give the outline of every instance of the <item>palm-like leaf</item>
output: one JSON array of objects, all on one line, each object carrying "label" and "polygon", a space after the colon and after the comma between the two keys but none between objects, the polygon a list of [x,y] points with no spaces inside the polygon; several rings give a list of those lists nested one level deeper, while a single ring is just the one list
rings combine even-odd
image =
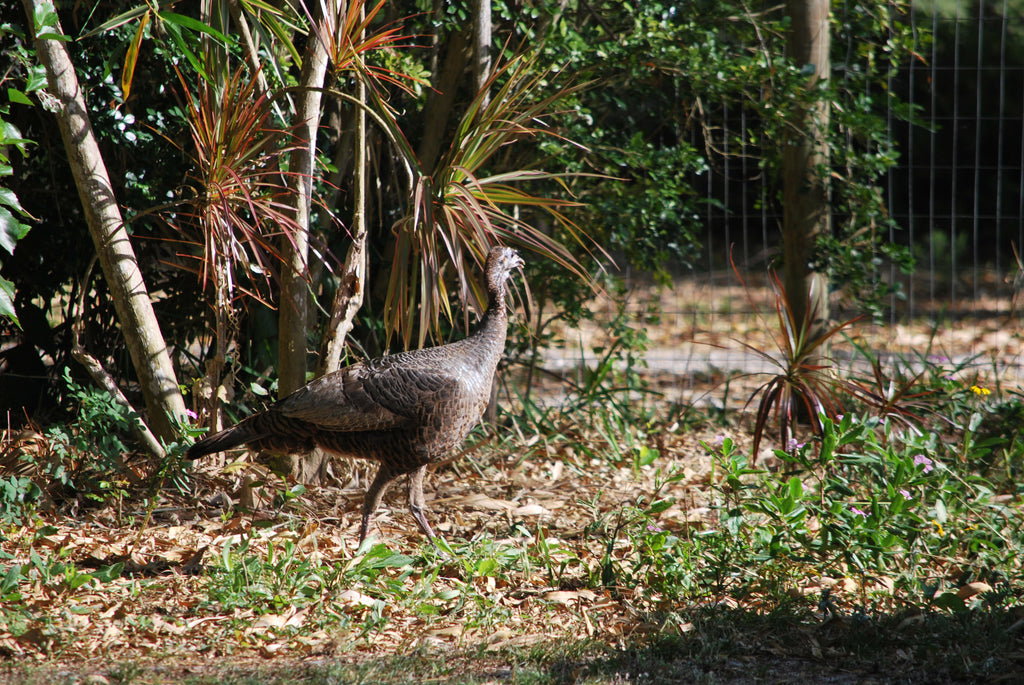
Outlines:
[{"label": "palm-like leaf", "polygon": [[859,352],[871,364],[871,376],[841,381],[842,387],[848,394],[857,398],[878,416],[898,423],[913,432],[919,433],[925,421],[925,414],[930,414],[942,420],[950,420],[935,410],[935,403],[925,400],[937,392],[933,389],[920,389],[922,385],[921,380],[926,373],[927,365],[923,353],[919,361],[924,369],[916,373],[905,374],[900,366],[894,366],[891,372],[884,371],[880,359],[865,346],[854,343]]},{"label": "palm-like leaf", "polygon": [[240,68],[219,95],[208,82],[200,80],[196,94],[191,94],[180,72],[179,79],[186,96],[186,108],[192,143],[192,154],[195,164],[189,180],[192,191],[190,215],[201,230],[203,250],[197,271],[204,286],[213,272],[218,283],[226,283],[229,295],[238,284],[233,272],[243,270],[268,285],[280,259],[276,238],[282,234],[291,239],[300,228],[290,216],[290,190],[278,163],[280,157],[296,145],[286,132],[272,126],[269,97],[258,93],[257,79],[243,79],[244,69]]},{"label": "palm-like leaf", "polygon": [[[816,329],[809,317],[797,320],[794,307],[778,276],[773,270],[770,275],[775,297],[775,310],[779,334],[774,340],[779,356],[772,355],[740,340],[744,347],[762,359],[779,368],[779,372],[775,374],[752,393],[747,404],[760,396],[755,418],[752,464],[756,460],[759,448],[770,419],[774,416],[778,424],[780,441],[784,446],[794,434],[794,427],[803,409],[815,433],[820,433],[822,429],[820,418],[822,414],[833,418],[844,410],[839,394],[843,387],[836,379],[834,364],[825,355],[826,345],[838,334],[861,318],[857,317],[834,326],[815,336],[812,332]],[[748,300],[759,318],[763,318],[734,262],[733,269],[748,295]],[[802,311],[809,313],[814,309],[807,305]],[[813,292],[808,294],[808,299],[814,296]]]},{"label": "palm-like leaf", "polygon": [[[589,276],[569,249],[553,237],[529,224],[519,213],[522,207],[543,215],[561,227],[569,239],[589,251],[594,246],[582,230],[562,212],[577,202],[532,194],[523,187],[538,183],[555,183],[567,188],[568,176],[537,170],[522,170],[488,173],[497,155],[518,140],[556,134],[542,124],[543,115],[550,113],[563,93],[535,100],[533,94],[548,73],[526,58],[515,58],[493,76],[489,85],[503,79],[503,84],[484,107],[484,91],[474,99],[458,126],[450,146],[430,176],[419,173],[410,213],[396,225],[397,237],[385,308],[388,333],[401,331],[404,344],[409,347],[414,329],[418,329],[418,344],[422,346],[429,331],[436,332],[441,314],[450,319],[453,313],[445,284],[453,271],[462,300],[481,306],[486,296],[468,276],[483,266],[489,247],[496,242],[513,243],[551,259],[589,282]],[[466,268],[473,262],[477,268]]]},{"label": "palm-like leaf", "polygon": [[391,25],[374,32],[368,30],[384,6],[384,0],[380,0],[372,7],[367,6],[366,0],[350,0],[346,3],[327,0],[321,0],[320,20],[314,20],[307,7],[307,15],[310,19],[313,34],[327,48],[327,54],[335,73],[352,72],[364,79],[371,88],[375,88],[378,82],[388,83],[408,91],[407,82],[414,79],[409,75],[370,65],[363,60],[364,56],[374,51],[408,46],[408,37],[402,34],[400,26]]},{"label": "palm-like leaf", "polygon": [[269,304],[269,286],[282,258],[277,246],[282,235],[294,243],[294,236],[303,229],[291,218],[291,193],[286,174],[280,170],[279,160],[298,143],[288,133],[272,125],[270,98],[258,87],[258,74],[246,80],[244,66],[220,89],[201,78],[195,93],[190,92],[182,74],[178,71],[192,143],[190,154],[195,164],[187,182],[192,194],[172,207],[172,211],[186,204],[184,215],[201,233],[201,254],[196,271],[204,287],[213,280],[216,348],[205,369],[200,420],[215,428],[218,424],[220,386],[228,348],[235,334],[234,301],[239,291]]}]

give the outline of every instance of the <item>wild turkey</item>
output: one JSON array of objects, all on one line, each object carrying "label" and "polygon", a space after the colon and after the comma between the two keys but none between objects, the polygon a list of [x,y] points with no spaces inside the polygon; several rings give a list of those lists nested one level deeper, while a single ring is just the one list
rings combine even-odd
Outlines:
[{"label": "wild turkey", "polygon": [[504,350],[507,325],[505,301],[506,285],[512,271],[525,263],[512,248],[496,247],[489,252],[486,264],[488,307],[477,330],[466,339],[440,346],[394,354],[356,364],[318,378],[264,410],[223,431],[207,437],[190,447],[185,457],[192,460],[244,444],[252,449],[281,453],[305,453],[317,446],[343,456],[376,460],[381,464],[364,500],[359,541],[365,540],[374,514],[390,482],[407,473],[409,508],[423,532],[431,539],[435,536],[424,514],[423,478],[428,465],[442,460],[462,440],[479,420],[489,401],[496,367]]}]

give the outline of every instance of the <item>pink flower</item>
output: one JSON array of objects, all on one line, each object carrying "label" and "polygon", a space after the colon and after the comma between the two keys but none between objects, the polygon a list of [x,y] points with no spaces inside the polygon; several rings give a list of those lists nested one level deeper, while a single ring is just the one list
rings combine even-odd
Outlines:
[{"label": "pink flower", "polygon": [[855,515],[857,515],[863,518],[867,518],[867,513],[860,509],[852,505],[847,506],[851,512]]},{"label": "pink flower", "polygon": [[908,499],[911,497],[911,493],[907,490],[905,489],[901,489],[897,491],[905,498],[903,499]]},{"label": "pink flower", "polygon": [[922,466],[923,473],[927,473],[933,470],[933,461],[929,458],[922,454],[914,455],[914,464]]}]

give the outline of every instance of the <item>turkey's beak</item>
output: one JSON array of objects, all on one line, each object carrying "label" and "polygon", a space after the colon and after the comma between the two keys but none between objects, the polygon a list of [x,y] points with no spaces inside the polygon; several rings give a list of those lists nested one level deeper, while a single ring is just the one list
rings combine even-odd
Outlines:
[{"label": "turkey's beak", "polygon": [[[533,308],[533,300],[531,291],[524,278],[523,283],[523,290],[525,294],[525,298],[521,299],[523,306],[522,316],[525,323],[528,327],[531,320],[530,314]],[[519,269],[522,276],[525,265],[525,260],[517,254],[512,264],[512,269]],[[516,288],[518,293],[518,287],[514,285]]]}]

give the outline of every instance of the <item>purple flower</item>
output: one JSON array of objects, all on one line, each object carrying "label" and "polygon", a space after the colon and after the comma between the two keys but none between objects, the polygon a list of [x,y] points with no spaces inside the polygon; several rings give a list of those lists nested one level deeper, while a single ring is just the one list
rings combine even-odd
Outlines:
[{"label": "purple flower", "polygon": [[835,418],[837,422],[842,422],[844,418],[844,414],[837,414]]},{"label": "purple flower", "polygon": [[714,447],[719,448],[723,446],[726,438],[723,434],[715,435],[715,438],[711,440],[710,444]]},{"label": "purple flower", "polygon": [[897,491],[905,498],[903,499],[908,499],[911,497],[911,493],[907,490],[905,489],[901,489]]},{"label": "purple flower", "polygon": [[863,518],[867,518],[867,513],[860,509],[852,505],[848,505],[849,510],[855,515],[861,516]]},{"label": "purple flower", "polygon": [[786,446],[786,451],[795,451],[801,449],[805,444],[804,442],[800,442],[795,438],[790,438]]},{"label": "purple flower", "polygon": [[923,467],[923,472],[927,473],[933,470],[933,461],[929,458],[922,454],[914,455],[914,464],[919,465]]},{"label": "purple flower", "polygon": [[191,410],[187,409],[186,408],[185,413],[187,417],[194,420],[198,418],[198,417],[197,413]]}]

